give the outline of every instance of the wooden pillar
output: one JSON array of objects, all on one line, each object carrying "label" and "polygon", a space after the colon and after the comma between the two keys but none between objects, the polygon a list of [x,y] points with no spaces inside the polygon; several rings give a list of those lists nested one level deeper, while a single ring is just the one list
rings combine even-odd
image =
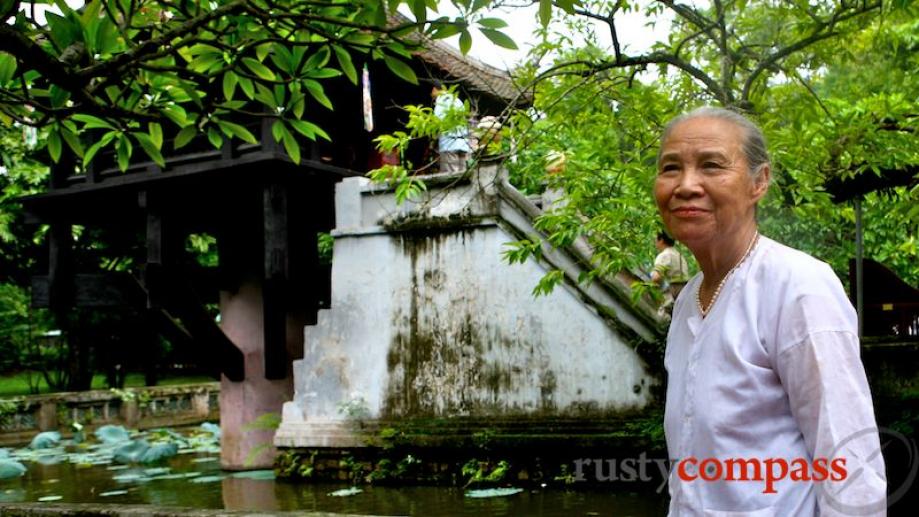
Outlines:
[{"label": "wooden pillar", "polygon": [[288,311],[286,287],[289,279],[288,228],[288,207],[287,188],[282,185],[273,184],[265,187],[263,193],[263,289],[264,355],[265,377],[269,379],[284,379],[287,375],[289,359],[286,350],[286,318]]}]

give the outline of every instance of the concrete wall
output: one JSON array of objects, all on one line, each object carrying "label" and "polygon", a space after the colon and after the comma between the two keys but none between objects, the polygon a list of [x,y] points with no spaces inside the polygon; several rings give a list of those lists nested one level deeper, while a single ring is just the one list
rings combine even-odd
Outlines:
[{"label": "concrete wall", "polygon": [[533,298],[532,290],[549,266],[534,260],[521,265],[508,265],[502,256],[508,242],[520,239],[512,219],[530,220],[500,193],[501,171],[492,164],[468,180],[460,177],[431,177],[428,195],[422,202],[397,206],[391,193],[359,178],[345,180],[338,188],[331,309],[320,312],[317,326],[306,328],[304,358],[294,364],[296,397],[284,406],[283,421],[274,442],[282,447],[359,446],[363,440],[353,431],[352,421],[386,421],[419,418],[584,418],[609,417],[645,407],[653,400],[649,389],[658,382],[634,349],[635,343],[655,338],[654,330],[608,294],[604,309],[580,286],[564,283],[547,296]]}]

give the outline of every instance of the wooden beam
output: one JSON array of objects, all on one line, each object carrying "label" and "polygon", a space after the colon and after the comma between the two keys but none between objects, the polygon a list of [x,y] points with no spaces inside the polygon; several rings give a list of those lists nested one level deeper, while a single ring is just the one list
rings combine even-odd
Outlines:
[{"label": "wooden beam", "polygon": [[[143,300],[143,293],[138,289],[135,280],[127,273],[110,272],[99,274],[78,274],[74,276],[72,306],[77,307],[91,307],[95,308],[108,307],[129,306],[136,305],[137,300]],[[39,308],[50,307],[52,302],[49,276],[36,276],[31,278],[32,294],[32,307]]]},{"label": "wooden beam", "polygon": [[[117,307],[131,306],[142,309],[146,304],[146,294],[139,287],[137,281],[131,274],[124,272],[107,272],[92,274],[74,274],[72,306],[92,308]],[[194,290],[206,303],[214,303],[218,302],[217,281],[217,268],[202,268],[189,275]],[[48,276],[33,276],[31,280],[31,307],[36,308],[50,308],[50,282]]]}]

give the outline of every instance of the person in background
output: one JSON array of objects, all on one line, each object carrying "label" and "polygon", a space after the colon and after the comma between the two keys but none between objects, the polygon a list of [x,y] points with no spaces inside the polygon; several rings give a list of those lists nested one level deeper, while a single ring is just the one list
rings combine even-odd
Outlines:
[{"label": "person in background", "polygon": [[659,252],[654,261],[654,265],[651,275],[651,282],[660,286],[664,292],[664,298],[659,309],[660,314],[669,313],[675,301],[688,279],[689,270],[687,260],[674,248],[675,241],[664,232],[659,232],[655,242],[655,247]]},{"label": "person in background", "polygon": [[[440,172],[452,173],[465,171],[471,148],[469,138],[468,125],[464,119],[455,126],[445,131],[439,136],[438,145]],[[453,117],[455,113],[462,112],[464,108],[462,101],[453,93],[446,89],[442,82],[435,80],[431,95],[435,102],[434,115],[443,120]]]}]

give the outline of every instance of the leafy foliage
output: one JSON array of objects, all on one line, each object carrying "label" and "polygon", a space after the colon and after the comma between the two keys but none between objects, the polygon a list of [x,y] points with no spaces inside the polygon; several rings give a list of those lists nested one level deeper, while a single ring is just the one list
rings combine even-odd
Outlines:
[{"label": "leafy foliage", "polygon": [[[273,137],[296,163],[300,158],[299,139],[329,138],[325,132],[309,120],[316,110],[334,108],[324,88],[328,80],[341,76],[357,83],[355,59],[381,61],[396,75],[412,83],[418,80],[406,61],[422,36],[438,39],[460,34],[467,52],[474,29],[500,46],[513,47],[514,43],[501,30],[503,21],[483,15],[488,1],[451,0],[460,15],[428,17],[437,11],[437,2],[400,0],[319,1],[283,0],[225,0],[212,2],[152,0],[91,0],[76,10],[61,0],[46,0],[32,3],[53,6],[52,10],[20,9],[20,1],[3,2],[0,17],[0,121],[48,129],[47,152],[56,163],[66,147],[88,165],[104,148],[114,149],[118,166],[124,171],[138,155],[163,167],[166,142],[173,136],[172,148],[181,148],[201,134],[216,148],[231,138],[255,144],[255,137],[240,120],[253,117],[271,117]],[[413,15],[409,17],[396,13],[403,4]]]},{"label": "leafy foliage", "polygon": [[[617,16],[639,6],[622,2],[591,2],[542,33],[543,40],[531,53],[530,65],[517,70],[518,80],[535,88],[533,109],[515,114],[514,123],[506,125],[507,139],[517,142],[517,160],[509,162],[512,183],[530,194],[555,189],[561,199],[535,222],[544,236],[513,243],[505,256],[513,263],[538,255],[543,239],[553,246],[567,246],[581,236],[595,249],[593,268],[581,281],[649,264],[653,256],[652,240],[659,225],[652,195],[658,137],[666,120],[700,105],[717,104],[746,112],[764,128],[773,157],[774,183],[758,214],[764,233],[829,262],[843,279],[847,279],[848,259],[854,255],[854,211],[850,203],[835,204],[826,186],[835,179],[871,175],[868,184],[880,185],[890,171],[918,171],[919,147],[915,134],[919,94],[916,78],[917,14],[915,7],[904,3],[882,8],[879,2],[714,3],[704,8],[664,1],[651,4],[646,10],[652,18],[667,9],[674,20],[669,39],[641,55],[628,56],[616,33]],[[866,255],[888,265],[908,283],[919,283],[916,225],[903,223],[919,220],[916,180],[911,187],[897,187],[864,196]],[[596,27],[585,20],[601,20],[607,27],[614,43],[611,54],[600,45]],[[535,288],[537,295],[554,287],[556,272],[549,272]],[[585,42],[579,46],[571,34],[579,34]]]}]

